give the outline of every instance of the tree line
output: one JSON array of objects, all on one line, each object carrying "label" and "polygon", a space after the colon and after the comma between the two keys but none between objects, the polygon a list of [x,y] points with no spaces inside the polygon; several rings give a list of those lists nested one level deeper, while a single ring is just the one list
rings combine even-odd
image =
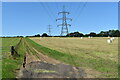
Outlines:
[{"label": "tree line", "polygon": [[[88,33],[90,34],[85,34],[78,32],[73,32],[68,34],[64,36],[62,36],[63,37],[86,37],[90,36],[95,37],[109,37],[107,36],[114,37],[120,37],[120,30],[110,30],[108,31],[102,31],[98,33],[92,32]],[[28,37],[61,37],[61,36],[50,36],[46,33],[41,34],[43,35],[38,34],[33,36],[25,36]]]},{"label": "tree line", "polygon": [[107,36],[116,37],[120,37],[120,30],[111,30],[107,31],[102,31],[99,33],[92,32],[88,34],[84,34],[79,32],[75,32],[73,33],[67,34],[67,36],[74,37],[86,37],[90,36],[95,37],[109,37]]}]

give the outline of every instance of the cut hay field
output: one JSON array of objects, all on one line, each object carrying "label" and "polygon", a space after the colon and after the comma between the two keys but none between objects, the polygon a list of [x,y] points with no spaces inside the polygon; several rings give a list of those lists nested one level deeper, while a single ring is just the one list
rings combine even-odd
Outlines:
[{"label": "cut hay field", "polygon": [[[98,77],[102,78],[106,77],[113,78],[118,76],[118,44],[118,38],[114,38],[116,39],[110,44],[107,43],[107,37],[99,37],[88,39],[90,38],[82,38],[84,39],[76,38],[63,38],[55,37],[57,38],[51,37],[53,38],[30,38],[30,39],[44,47],[60,52],[66,55],[64,56],[63,54],[62,59],[59,54],[58,56],[56,52],[57,57],[51,56],[52,57],[66,63],[71,64],[75,66],[78,66],[82,68],[87,72],[89,77]],[[67,55],[70,55],[69,58],[64,57]],[[49,57],[49,54],[48,55]]]}]

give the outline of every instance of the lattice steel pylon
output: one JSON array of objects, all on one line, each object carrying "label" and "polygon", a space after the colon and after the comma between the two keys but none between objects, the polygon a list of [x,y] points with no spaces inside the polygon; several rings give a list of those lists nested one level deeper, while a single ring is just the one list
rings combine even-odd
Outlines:
[{"label": "lattice steel pylon", "polygon": [[62,24],[57,25],[57,26],[61,26],[62,27],[61,32],[61,36],[63,36],[65,34],[69,34],[68,27],[68,26],[72,26],[69,24],[67,24],[67,20],[71,20],[72,22],[72,19],[71,18],[67,18],[66,15],[71,13],[68,13],[70,12],[65,11],[65,6],[63,4],[63,11],[58,13],[58,14],[62,14],[64,16],[62,18],[56,19],[56,21],[61,20],[62,20]]},{"label": "lattice steel pylon", "polygon": [[50,24],[49,26],[48,24],[48,33],[50,37],[51,35],[51,29],[52,29]]}]

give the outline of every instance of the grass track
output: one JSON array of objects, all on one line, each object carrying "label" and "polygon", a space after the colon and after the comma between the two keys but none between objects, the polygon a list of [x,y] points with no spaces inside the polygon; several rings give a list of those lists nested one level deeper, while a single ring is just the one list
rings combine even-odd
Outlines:
[{"label": "grass track", "polygon": [[[22,64],[24,53],[24,46],[23,42],[20,43],[18,51],[17,51],[20,56],[21,57],[16,57],[16,59],[12,59],[14,58],[11,56],[10,57],[9,49],[12,44],[13,46],[17,45],[20,40],[20,38],[2,38],[3,40],[2,44],[3,42],[3,45],[1,46],[5,48],[2,49],[7,51],[3,51],[2,55],[3,53],[2,66],[2,78],[15,78],[16,69],[19,69]],[[8,46],[6,47],[3,46]]]}]

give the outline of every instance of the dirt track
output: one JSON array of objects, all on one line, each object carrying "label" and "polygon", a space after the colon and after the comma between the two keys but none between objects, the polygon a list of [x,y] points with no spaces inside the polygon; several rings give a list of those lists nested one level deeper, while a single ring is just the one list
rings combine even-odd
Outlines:
[{"label": "dirt track", "polygon": [[[48,55],[43,55],[43,54],[32,47],[33,50],[37,53],[36,56],[31,54],[28,54],[26,51],[26,64],[24,69],[21,65],[20,72],[19,70],[16,78],[19,78],[17,79],[22,78],[81,78],[86,77],[86,75],[84,71],[80,68],[74,67],[70,65],[62,63],[61,62],[47,56]],[[27,44],[28,46],[30,45],[28,44]]]},{"label": "dirt track", "polygon": [[[57,63],[51,64],[51,63],[56,61],[56,60],[54,61],[54,59],[50,60],[51,58],[45,56],[47,55],[42,56],[46,61],[43,62],[43,59],[42,61],[37,59],[33,57],[33,54],[32,56],[28,55],[27,60],[26,68],[22,68],[21,66],[21,69],[18,74],[17,78],[82,78],[86,76],[86,75],[82,69],[74,67],[73,66],[61,63]],[[49,58],[49,61],[46,60]]]},{"label": "dirt track", "polygon": [[83,78],[85,75],[84,71],[79,68],[72,67],[71,65],[59,64],[55,64],[55,65],[43,62],[38,62],[40,61],[36,62],[32,62],[28,64],[27,68],[23,70],[23,74],[22,78]]}]

